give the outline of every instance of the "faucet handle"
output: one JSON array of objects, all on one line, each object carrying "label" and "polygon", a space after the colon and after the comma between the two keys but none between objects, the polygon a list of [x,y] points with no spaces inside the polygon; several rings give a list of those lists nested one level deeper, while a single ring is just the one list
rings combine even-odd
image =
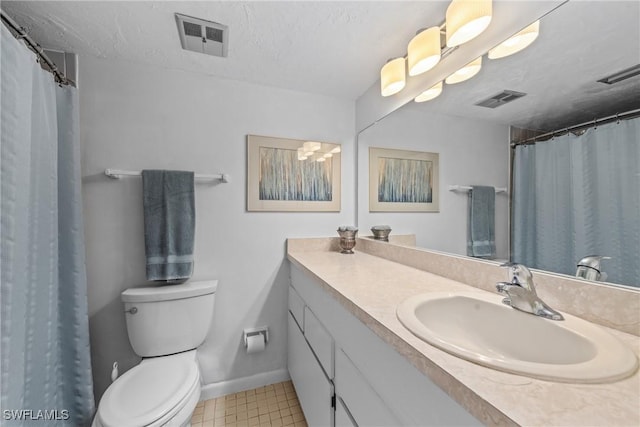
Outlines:
[{"label": "faucet handle", "polygon": [[516,284],[531,292],[535,294],[536,293],[535,288],[533,282],[533,276],[531,272],[525,265],[511,262],[508,262],[500,265],[502,267],[506,267],[509,269],[508,273],[510,282],[513,284]]}]

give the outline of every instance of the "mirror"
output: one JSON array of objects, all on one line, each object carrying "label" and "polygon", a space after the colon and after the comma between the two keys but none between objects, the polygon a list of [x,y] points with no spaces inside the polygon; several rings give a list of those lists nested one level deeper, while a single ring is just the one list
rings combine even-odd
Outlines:
[{"label": "mirror", "polygon": [[[421,103],[410,102],[358,134],[357,176],[358,188],[358,226],[364,236],[373,225],[390,225],[393,234],[415,234],[417,246],[462,255],[467,255],[468,191],[450,191],[450,186],[488,185],[503,189],[510,186],[510,142],[516,128],[532,130],[538,133],[557,131],[574,125],[640,108],[640,75],[611,85],[598,82],[602,78],[640,63],[640,4],[636,2],[568,2],[541,19],[539,38],[523,51],[501,59],[489,60],[485,55],[480,73],[466,82],[445,86],[442,94],[432,101]],[[439,154],[439,212],[369,212],[369,147],[435,153]],[[510,260],[510,219],[509,194],[495,193],[495,260]],[[523,92],[525,96],[494,109],[474,105],[505,90]],[[619,284],[640,287],[640,273],[634,279]],[[636,180],[630,190],[640,194]],[[638,268],[637,258],[632,268]]]}]

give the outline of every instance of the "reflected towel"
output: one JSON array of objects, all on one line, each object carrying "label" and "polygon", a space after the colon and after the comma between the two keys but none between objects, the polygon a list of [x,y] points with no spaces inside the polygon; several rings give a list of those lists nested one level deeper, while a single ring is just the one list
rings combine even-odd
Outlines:
[{"label": "reflected towel", "polygon": [[146,272],[147,280],[156,281],[178,281],[187,279],[192,275],[195,227],[194,172],[157,170],[142,170],[145,241],[146,263]]},{"label": "reflected towel", "polygon": [[469,196],[468,228],[467,247],[467,255],[475,257],[486,258],[490,258],[495,257],[495,188],[488,186],[472,186]]}]

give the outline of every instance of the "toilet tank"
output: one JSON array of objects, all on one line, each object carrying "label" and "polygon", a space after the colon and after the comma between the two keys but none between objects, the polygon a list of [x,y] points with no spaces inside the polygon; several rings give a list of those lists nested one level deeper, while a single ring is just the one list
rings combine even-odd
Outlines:
[{"label": "toilet tank", "polygon": [[215,294],[217,287],[217,280],[188,282],[176,285],[164,285],[148,287],[130,288],[121,293],[121,297],[125,307],[125,315],[128,334],[130,342],[136,354],[142,357],[162,356],[197,348],[203,343],[212,322]]}]

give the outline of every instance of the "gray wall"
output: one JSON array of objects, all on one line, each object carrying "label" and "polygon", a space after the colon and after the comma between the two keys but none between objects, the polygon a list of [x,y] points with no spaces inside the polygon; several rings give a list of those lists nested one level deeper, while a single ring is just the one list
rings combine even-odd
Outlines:
[{"label": "gray wall", "polygon": [[[362,234],[370,234],[369,230],[372,225],[386,224],[391,226],[393,234],[415,233],[418,246],[451,253],[466,255],[467,218],[468,194],[448,191],[448,185],[489,185],[497,187],[508,187],[509,127],[484,121],[437,114],[431,114],[416,110],[407,105],[360,133],[358,140],[359,167],[358,172],[358,224]],[[369,147],[390,148],[439,153],[440,191],[440,211],[436,213],[387,213],[369,212],[368,188],[369,184]],[[506,193],[496,194],[496,249],[498,258],[507,259],[508,223],[508,197]]]},{"label": "gray wall", "polygon": [[[119,361],[122,372],[139,362],[128,343],[120,294],[125,288],[146,285],[145,278],[141,181],[137,177],[111,181],[102,174],[105,168],[136,170],[155,168],[191,170],[201,173],[230,173],[232,183],[196,186],[196,237],[194,279],[219,278],[213,325],[199,354],[204,383],[209,384],[286,368],[286,316],[288,269],[285,259],[285,238],[333,235],[338,225],[354,223],[354,213],[354,102],[349,101],[142,65],[84,57],[81,62],[80,121],[83,150],[83,188],[92,353],[96,396],[98,400],[108,385],[112,362]],[[343,144],[342,159],[342,209],[340,213],[246,213],[246,134],[317,140]],[[270,326],[270,342],[264,352],[247,356],[241,344],[242,328],[262,325]]]}]

